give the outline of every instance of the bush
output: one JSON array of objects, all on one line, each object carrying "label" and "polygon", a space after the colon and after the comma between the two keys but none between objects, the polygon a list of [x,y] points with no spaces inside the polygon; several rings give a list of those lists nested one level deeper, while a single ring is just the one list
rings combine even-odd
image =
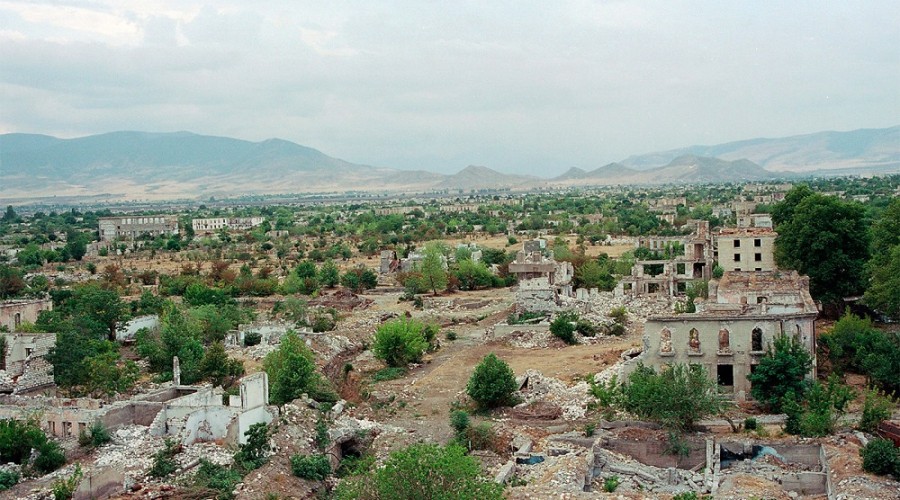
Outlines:
[{"label": "bush", "polygon": [[834,325],[831,331],[821,337],[822,342],[828,349],[830,359],[838,371],[850,370],[867,376],[872,382],[888,392],[900,390],[900,378],[896,368],[900,363],[900,335],[896,332],[884,332],[875,328],[868,319],[862,319],[853,315],[848,312]]},{"label": "bush", "polygon": [[378,382],[392,380],[402,377],[406,374],[406,369],[402,367],[387,367],[377,371],[372,377],[372,382]]},{"label": "bush", "polygon": [[470,425],[470,418],[468,412],[461,410],[453,410],[450,415],[450,422],[455,432],[456,437],[460,440],[464,439],[466,432]]},{"label": "bush", "polygon": [[603,489],[604,492],[611,493],[615,491],[619,485],[620,485],[621,481],[619,477],[615,475],[609,477],[604,480]]},{"label": "bush", "polygon": [[400,318],[382,324],[377,330],[372,348],[375,357],[394,367],[404,367],[411,362],[418,362],[429,346],[424,335],[425,327],[423,323],[407,318]]},{"label": "bush", "polygon": [[70,476],[56,479],[51,486],[51,491],[55,500],[69,500],[73,497],[83,475],[80,466],[76,464],[74,471]]},{"label": "bush", "polygon": [[468,443],[469,450],[487,450],[502,451],[500,450],[494,450],[497,439],[497,434],[492,425],[487,422],[482,422],[474,426],[468,426],[465,433],[465,438]]},{"label": "bush", "polygon": [[744,420],[744,429],[749,431],[750,430],[756,430],[758,426],[757,420],[755,418],[749,417]]},{"label": "bush", "polygon": [[457,338],[457,334],[456,332],[451,330],[447,332],[445,336],[448,341],[455,341]]},{"label": "bush", "polygon": [[592,337],[596,336],[597,328],[589,321],[583,319],[579,319],[576,323],[575,330],[580,334],[585,337]]},{"label": "bush", "polygon": [[526,311],[519,314],[512,313],[507,316],[507,324],[512,325],[519,324],[523,324],[539,318],[544,318],[546,313],[538,312],[534,312]]},{"label": "bush", "polygon": [[874,439],[868,443],[865,447],[860,450],[863,470],[874,474],[881,475],[894,474],[900,477],[900,452],[894,445],[892,441],[885,439]]},{"label": "bush", "polygon": [[850,388],[841,384],[836,376],[832,375],[826,385],[815,381],[805,393],[798,397],[791,393],[786,396],[781,406],[787,416],[785,431],[791,434],[797,434],[807,437],[821,437],[833,433],[836,424],[845,410],[847,405],[855,396],[855,392]]},{"label": "bush", "polygon": [[578,343],[575,334],[576,328],[574,323],[578,321],[578,316],[573,312],[567,311],[559,314],[553,321],[550,326],[550,331],[553,335],[562,340],[569,345],[573,345]]},{"label": "bush", "polygon": [[475,369],[467,384],[467,394],[480,406],[484,408],[490,408],[505,405],[512,401],[514,393],[517,389],[514,373],[508,364],[498,358],[492,353],[485,357]]},{"label": "bush", "polygon": [[674,364],[657,373],[653,368],[640,364],[629,376],[628,381],[619,388],[621,395],[617,395],[611,399],[625,410],[641,418],[656,422],[670,430],[679,431],[689,430],[697,420],[722,413],[728,405],[727,401],[720,395],[715,381],[710,378],[705,368],[701,365]]},{"label": "bush", "polygon": [[388,498],[395,500],[441,499],[453,498],[459,500],[502,500],[503,496],[503,485],[497,484],[481,475],[481,466],[475,458],[466,455],[466,449],[456,445],[441,446],[420,443],[392,453],[382,468],[349,480],[344,480],[335,491],[335,498],[339,500],[352,499],[370,500]]},{"label": "bush", "polygon": [[174,441],[166,439],[164,444],[164,448],[153,455],[153,462],[149,474],[153,478],[163,478],[173,473],[177,470],[177,465],[173,457],[181,451],[181,447]]},{"label": "bush", "polygon": [[19,473],[13,470],[0,470],[0,492],[10,488],[19,482],[20,478]]},{"label": "bush", "polygon": [[58,443],[49,439],[41,429],[36,421],[30,420],[23,422],[12,420],[0,420],[0,462],[5,463],[12,462],[17,464],[26,465],[31,458],[33,451],[37,453],[30,465],[37,471],[44,474],[54,471],[65,463],[65,457]]},{"label": "bush", "polygon": [[785,335],[779,335],[774,342],[774,349],[771,345],[757,367],[748,377],[751,383],[751,396],[777,413],[781,411],[781,404],[785,396],[789,393],[800,395],[804,393],[808,384],[806,377],[812,366],[812,359],[810,354],[798,339]]},{"label": "bush", "polygon": [[310,456],[298,455],[291,456],[291,467],[293,475],[308,480],[323,480],[332,472],[330,463],[328,457],[324,455],[319,454]]},{"label": "bush", "polygon": [[620,306],[612,309],[608,314],[609,317],[613,319],[616,324],[624,325],[627,321],[627,310],[624,306]]},{"label": "bush", "polygon": [[263,362],[263,366],[269,378],[270,398],[273,404],[285,404],[299,397],[304,393],[320,401],[325,398],[323,381],[316,371],[312,352],[294,331],[289,330],[282,338],[279,348],[266,356]]},{"label": "bush", "polygon": [[112,441],[108,431],[102,423],[97,421],[86,431],[82,431],[79,433],[78,440],[79,445],[86,448],[95,448]]},{"label": "bush", "polygon": [[194,477],[194,486],[201,489],[207,489],[219,491],[218,499],[223,500],[234,498],[233,492],[234,488],[242,479],[240,472],[224,466],[216,464],[202,457],[197,473]]},{"label": "bush", "polygon": [[890,418],[894,404],[890,397],[876,389],[866,390],[861,419],[858,426],[860,430],[867,432],[874,432],[881,422]]},{"label": "bush", "polygon": [[269,449],[269,430],[266,423],[258,423],[253,425],[244,433],[247,438],[247,443],[239,445],[239,450],[234,456],[234,462],[246,471],[257,469],[266,462],[266,455]]}]

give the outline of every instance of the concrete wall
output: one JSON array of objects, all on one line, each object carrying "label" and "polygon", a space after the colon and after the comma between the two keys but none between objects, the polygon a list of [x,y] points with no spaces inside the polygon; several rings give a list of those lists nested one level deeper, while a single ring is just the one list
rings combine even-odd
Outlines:
[{"label": "concrete wall", "polygon": [[95,468],[86,473],[75,492],[72,500],[90,500],[107,498],[120,495],[125,491],[124,485],[125,481],[124,471],[119,467],[109,466],[111,467]]},{"label": "concrete wall", "polygon": [[[718,238],[718,262],[725,270],[744,271],[752,271],[756,270],[771,271],[776,269],[774,258],[774,251],[775,233],[763,235],[723,235]],[[734,246],[737,241],[739,246]]]},{"label": "concrete wall", "polygon": [[688,470],[706,462],[706,440],[686,440],[691,453],[685,457],[680,457],[667,453],[668,443],[664,441],[636,441],[628,439],[608,439],[603,442],[604,448],[629,456],[643,464],[662,468],[673,467]]}]

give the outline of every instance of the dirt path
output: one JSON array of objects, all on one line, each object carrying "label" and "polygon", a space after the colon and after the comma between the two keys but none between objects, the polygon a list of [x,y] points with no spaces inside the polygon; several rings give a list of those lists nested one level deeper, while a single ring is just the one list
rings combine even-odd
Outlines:
[{"label": "dirt path", "polygon": [[600,343],[555,348],[529,349],[512,347],[500,341],[481,343],[484,327],[473,325],[457,329],[459,336],[457,342],[444,342],[444,347],[422,366],[412,371],[405,378],[378,384],[377,390],[396,392],[403,402],[394,407],[395,414],[385,419],[389,422],[409,429],[421,438],[426,437],[440,441],[448,439],[451,435],[448,419],[451,404],[464,392],[466,384],[474,369],[484,356],[493,353],[508,363],[517,376],[529,369],[536,369],[547,375],[571,383],[584,376],[596,373],[615,363],[623,351],[638,344],[638,340],[626,338],[603,339]]}]

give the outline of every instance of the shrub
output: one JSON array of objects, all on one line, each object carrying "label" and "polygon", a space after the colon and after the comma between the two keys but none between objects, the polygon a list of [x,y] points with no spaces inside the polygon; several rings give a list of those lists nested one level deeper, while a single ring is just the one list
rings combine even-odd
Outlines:
[{"label": "shrub", "polygon": [[51,491],[55,500],[69,500],[73,497],[83,475],[80,465],[76,464],[74,471],[70,476],[56,479],[51,486]]},{"label": "shrub", "polygon": [[858,426],[860,430],[867,432],[874,432],[882,421],[889,419],[892,413],[893,403],[890,397],[876,389],[866,390],[861,419]]},{"label": "shrub", "polygon": [[805,392],[807,385],[806,377],[812,366],[812,357],[800,341],[786,335],[780,335],[775,340],[773,349],[771,345],[757,367],[748,377],[751,383],[751,394],[753,398],[775,411],[780,411],[781,403],[785,395],[792,393],[799,395]]},{"label": "shrub", "polygon": [[377,329],[372,349],[376,358],[380,359],[392,367],[404,367],[411,362],[419,362],[429,345],[424,336],[425,324],[408,318],[401,318],[384,323]]},{"label": "shrub", "polygon": [[24,465],[30,460],[33,452],[37,453],[30,465],[37,471],[45,474],[55,470],[65,463],[65,457],[58,443],[49,439],[41,429],[36,421],[30,420],[23,422],[12,420],[0,420],[0,460],[4,463],[11,462]]},{"label": "shrub", "polygon": [[448,341],[455,341],[457,338],[457,334],[455,331],[451,330],[447,332],[445,336]]},{"label": "shrub", "polygon": [[615,475],[609,477],[604,480],[603,488],[604,492],[611,493],[615,491],[619,485],[620,485],[621,481],[619,477]]},{"label": "shrub", "polygon": [[756,430],[758,426],[757,420],[755,418],[749,417],[744,420],[744,429],[748,430]]},{"label": "shrub", "polygon": [[13,470],[0,470],[0,492],[10,488],[19,482],[20,478],[19,473]]},{"label": "shrub", "polygon": [[102,423],[97,421],[86,431],[82,431],[79,433],[78,440],[79,445],[86,448],[95,448],[112,441],[108,431]]},{"label": "shrub", "polygon": [[246,471],[257,469],[265,463],[266,459],[266,455],[269,449],[269,430],[267,424],[263,423],[252,424],[245,434],[247,438],[247,442],[239,446],[239,450],[234,456],[234,462]]},{"label": "shrub", "polygon": [[458,439],[463,439],[467,430],[470,425],[470,418],[468,412],[461,410],[453,410],[450,415],[450,422]]},{"label": "shrub", "polygon": [[372,381],[376,382],[392,380],[402,377],[406,374],[406,369],[402,367],[387,367],[377,371],[372,377]]},{"label": "shrub", "polygon": [[641,418],[658,423],[671,430],[682,431],[690,429],[697,420],[719,414],[727,407],[727,402],[718,392],[716,382],[710,378],[705,368],[701,365],[673,364],[658,374],[653,368],[640,364],[629,376],[628,380],[621,388],[621,399],[616,398],[623,409]]},{"label": "shrub", "polygon": [[202,457],[197,473],[194,477],[194,486],[201,489],[209,489],[219,491],[218,499],[222,500],[234,498],[233,492],[234,488],[242,479],[240,472],[231,468],[216,464]]},{"label": "shrub", "polygon": [[567,344],[572,345],[577,344],[577,340],[574,335],[576,330],[574,323],[579,319],[574,312],[567,311],[559,314],[553,321],[550,326],[550,331],[553,335],[562,340]]},{"label": "shrub", "polygon": [[477,425],[467,427],[465,435],[470,450],[490,450],[494,449],[494,445],[497,440],[497,433],[491,424],[487,422],[482,422]]},{"label": "shrub", "polygon": [[332,472],[330,463],[328,457],[324,455],[319,454],[310,456],[299,455],[295,455],[290,458],[292,473],[296,476],[308,480],[323,480]]},{"label": "shrub", "polygon": [[609,317],[613,319],[616,324],[624,325],[627,321],[627,310],[624,306],[620,306],[612,309],[608,314]]},{"label": "shrub", "polygon": [[180,446],[172,440],[166,439],[164,444],[164,448],[153,455],[153,462],[149,474],[153,478],[162,478],[174,473],[177,469],[177,465],[173,457],[182,450]]},{"label": "shrub", "polygon": [[322,379],[315,370],[312,352],[294,331],[289,330],[282,338],[279,348],[267,355],[263,362],[263,366],[269,378],[270,396],[272,404],[283,404],[292,401],[305,393],[316,400],[321,401],[327,398]]},{"label": "shrub", "polygon": [[855,397],[855,392],[850,388],[841,384],[836,376],[832,375],[826,385],[815,381],[806,392],[799,397],[790,392],[786,397],[781,406],[787,417],[785,431],[792,434],[797,434],[807,437],[822,437],[832,433],[840,417],[844,413],[847,403]]},{"label": "shrub", "polygon": [[327,423],[324,419],[320,417],[317,421],[315,428],[315,444],[319,449],[324,450],[331,443],[330,437],[328,431],[328,427]]},{"label": "shrub", "polygon": [[467,384],[467,394],[482,407],[489,408],[505,405],[511,402],[514,393],[517,389],[514,373],[508,364],[498,358],[492,353],[485,357],[475,369]]},{"label": "shrub", "polygon": [[585,337],[592,337],[596,336],[597,328],[589,321],[583,319],[579,319],[576,324],[575,329],[578,333]]},{"label": "shrub", "polygon": [[900,452],[894,445],[892,441],[885,439],[872,439],[860,452],[862,459],[862,466],[865,471],[879,475],[895,474],[900,476]]},{"label": "shrub", "polygon": [[481,475],[481,467],[476,459],[466,455],[466,449],[456,445],[441,446],[420,443],[392,453],[382,468],[349,480],[344,480],[335,491],[335,498],[339,500],[388,498],[398,500],[450,498],[461,500],[502,500],[503,496],[503,485],[497,484]]},{"label": "shrub", "polygon": [[526,311],[519,314],[512,313],[507,316],[507,324],[512,325],[518,324],[522,324],[536,319],[545,317],[545,313],[537,312]]}]

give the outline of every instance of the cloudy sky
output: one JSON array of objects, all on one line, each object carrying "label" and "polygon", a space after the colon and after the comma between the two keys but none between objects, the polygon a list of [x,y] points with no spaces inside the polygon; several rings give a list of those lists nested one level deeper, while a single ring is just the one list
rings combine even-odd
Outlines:
[{"label": "cloudy sky", "polygon": [[160,0],[0,1],[0,132],[27,132],[72,137],[119,130],[186,131],[256,140],[279,137],[322,150],[329,155],[360,163],[451,172],[475,163],[503,171],[550,175],[574,166],[589,169],[635,154],[690,145],[838,130],[900,125],[900,1],[683,1],[633,2],[561,0],[547,1],[228,1]]}]

